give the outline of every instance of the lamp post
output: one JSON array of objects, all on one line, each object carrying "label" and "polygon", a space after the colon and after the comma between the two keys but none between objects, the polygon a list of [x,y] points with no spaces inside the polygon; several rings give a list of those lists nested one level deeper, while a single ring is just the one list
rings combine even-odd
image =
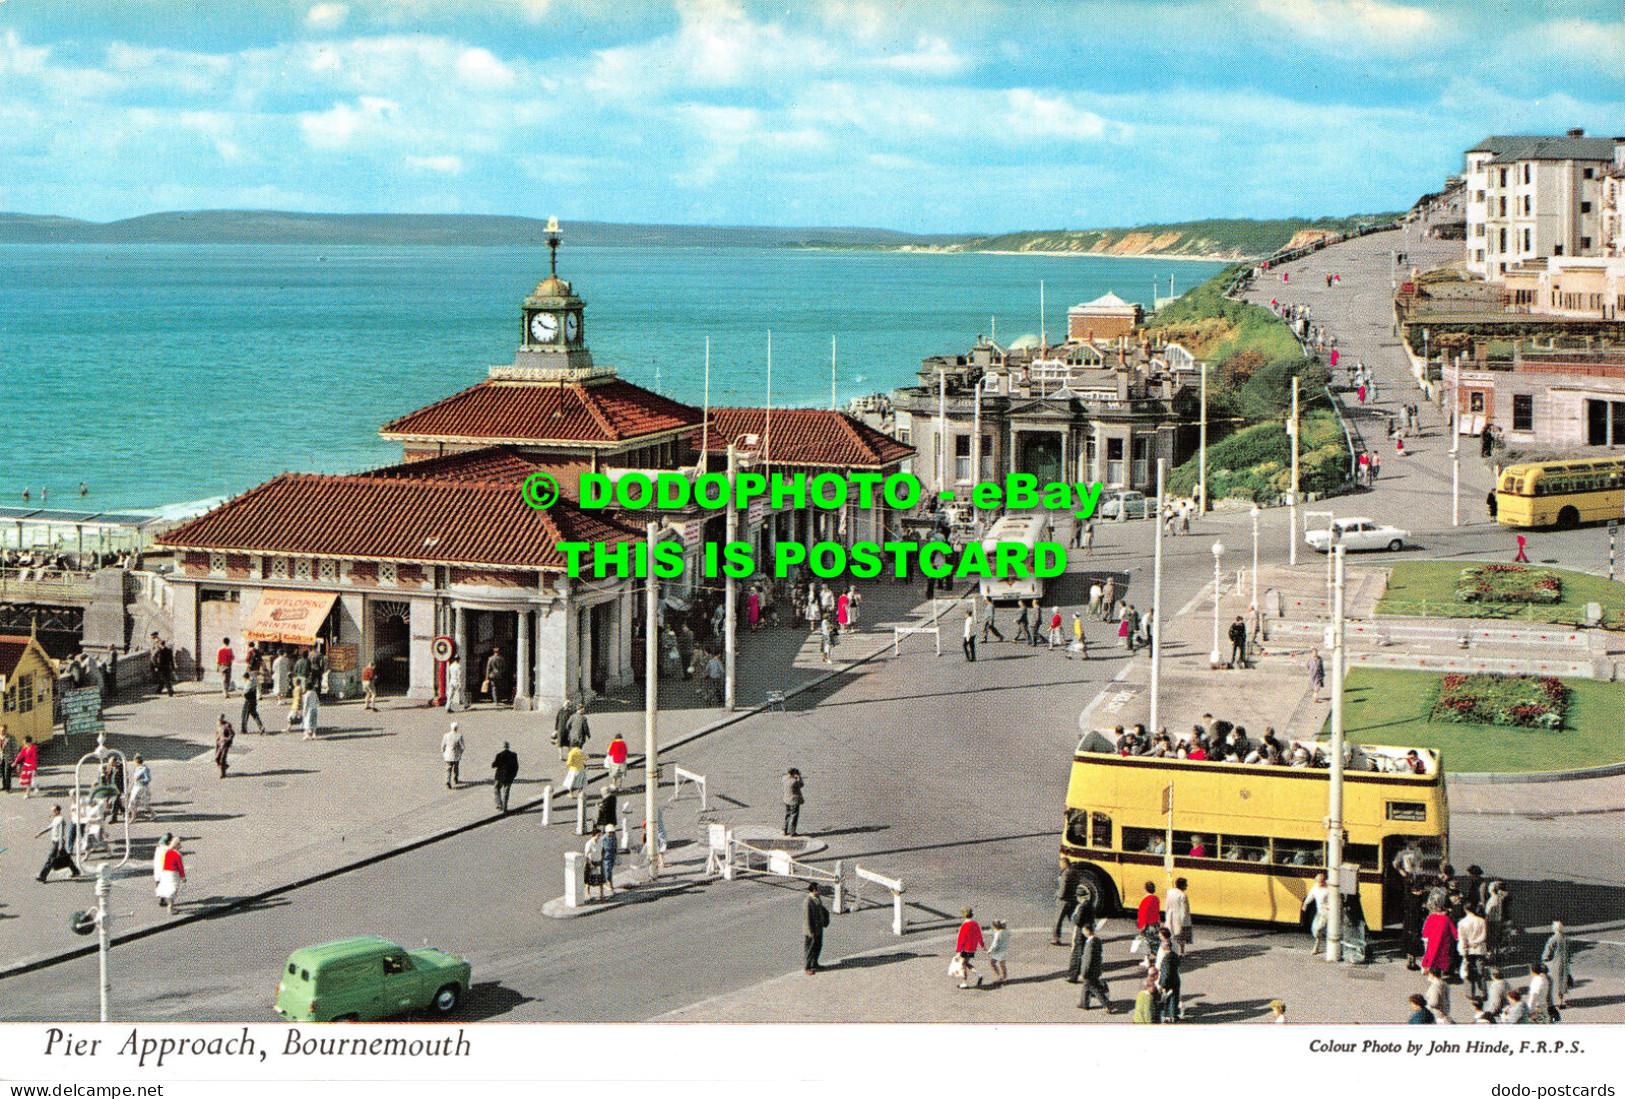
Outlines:
[{"label": "lamp post", "polygon": [[977,380],[974,393],[975,397],[972,450],[973,454],[973,467],[971,477],[973,483],[980,481],[980,474],[982,458],[982,409],[983,387],[987,382],[993,379],[993,375],[985,373]]},{"label": "lamp post", "polygon": [[1262,510],[1255,504],[1251,509],[1253,549],[1251,597],[1251,607],[1257,610],[1258,604],[1259,535],[1259,522]]},{"label": "lamp post", "polygon": [[[731,571],[725,570],[725,621],[724,626],[725,656],[724,709],[729,712],[736,710],[737,686],[737,629],[738,607],[737,580]],[[755,448],[760,440],[757,435],[747,433],[730,442],[727,451],[727,475],[729,490],[726,511],[726,540],[729,545],[737,540],[738,517],[734,491],[737,473],[742,457],[739,451],[739,443],[743,442],[747,448]]]},{"label": "lamp post", "polygon": [[1301,425],[1299,411],[1299,377],[1295,374],[1292,379],[1292,422],[1291,426],[1292,448],[1290,501],[1291,505],[1291,521],[1289,531],[1289,565],[1295,566],[1297,562],[1298,546],[1298,511],[1300,494],[1299,471],[1300,435]]},{"label": "lamp post", "polygon": [[946,382],[945,369],[938,367],[938,404],[936,428],[936,489],[940,492],[945,486],[947,462],[947,455],[945,439],[946,421]]},{"label": "lamp post", "polygon": [[[1224,553],[1224,547],[1221,541],[1215,541],[1211,548],[1214,561],[1213,600],[1213,643],[1209,661],[1212,668],[1218,668],[1222,661],[1222,655],[1220,645],[1220,610],[1221,561]],[[1160,620],[1157,624],[1160,630]]]},{"label": "lamp post", "polygon": [[[95,893],[96,905],[94,912],[75,912],[73,922],[74,930],[82,935],[88,933],[87,923],[93,925],[98,937],[99,990],[99,1021],[110,1022],[111,979],[109,964],[111,914],[108,908],[111,886],[111,873],[115,867],[121,868],[129,863],[130,851],[129,818],[127,813],[124,818],[123,854],[117,863],[105,858],[95,867],[96,879]],[[97,796],[102,768],[108,759],[115,758],[121,774],[126,766],[124,753],[106,746],[106,730],[99,730],[96,749],[82,757],[75,768],[74,783],[75,801],[84,805]],[[81,790],[81,774],[85,766],[92,761],[98,777],[98,787],[87,793]]]},{"label": "lamp post", "polygon": [[659,624],[658,619],[658,581],[653,566],[659,531],[659,522],[650,521],[646,526],[647,552],[650,565],[646,582],[645,625],[645,738],[644,753],[645,775],[645,840],[651,881],[657,877],[659,865],[656,796],[658,778],[657,741],[658,665]]},{"label": "lamp post", "polygon": [[1201,364],[1200,391],[1200,425],[1198,491],[1198,516],[1205,515],[1207,507],[1207,385],[1208,363],[1204,360]]},{"label": "lamp post", "polygon": [[1452,416],[1451,420],[1452,442],[1450,453],[1452,460],[1452,527],[1460,527],[1460,466],[1459,443],[1460,438],[1459,423],[1459,400],[1453,400]]},{"label": "lamp post", "polygon": [[1334,962],[1341,961],[1343,840],[1344,671],[1344,545],[1328,548],[1335,561],[1335,581],[1333,605],[1333,677],[1331,727],[1332,733],[1329,785],[1327,859],[1331,897],[1326,928],[1327,937],[1326,960]]},{"label": "lamp post", "polygon": [[1164,514],[1166,458],[1157,458],[1157,494],[1156,527],[1154,555],[1153,596],[1151,642],[1151,677],[1149,722],[1153,736],[1160,728],[1160,698],[1161,636],[1163,632],[1163,623],[1161,602]]}]

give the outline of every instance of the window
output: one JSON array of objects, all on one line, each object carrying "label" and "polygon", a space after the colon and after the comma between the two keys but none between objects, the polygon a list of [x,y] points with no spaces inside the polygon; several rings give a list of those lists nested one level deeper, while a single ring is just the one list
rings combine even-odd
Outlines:
[{"label": "window", "polygon": [[395,584],[397,581],[396,563],[392,562],[380,562],[378,566],[378,579],[380,584]]},{"label": "window", "polygon": [[1469,391],[1469,411],[1474,412],[1483,412],[1485,409],[1485,396],[1484,391]]},{"label": "window", "polygon": [[274,557],[270,559],[270,577],[273,579],[287,579],[289,574],[288,563],[288,559],[283,557]]},{"label": "window", "polygon": [[906,445],[910,444],[911,432],[910,428],[898,428],[896,432],[896,436],[898,440]]},{"label": "window", "polygon": [[1421,822],[1427,820],[1427,809],[1425,803],[1401,802],[1389,801],[1386,806],[1386,813],[1387,819],[1392,821]]},{"label": "window", "polygon": [[1524,168],[1523,175],[1523,182],[1528,185],[1532,179],[1532,165],[1527,163],[1522,167]]},{"label": "window", "polygon": [[1526,252],[1532,250],[1532,230],[1526,227],[1523,232],[1523,248]]},{"label": "window", "polygon": [[1513,395],[1513,431],[1528,432],[1533,431],[1533,396],[1527,394]]},{"label": "window", "polygon": [[1122,851],[1160,855],[1165,853],[1166,848],[1164,831],[1160,829],[1132,828],[1124,826],[1121,830]]},{"label": "window", "polygon": [[310,559],[306,558],[301,558],[294,561],[294,579],[299,580],[308,581],[312,579],[312,563]]},{"label": "window", "polygon": [[1268,861],[1269,853],[1269,842],[1267,838],[1254,836],[1225,836],[1219,840],[1219,857],[1224,860],[1234,862],[1262,863]]},{"label": "window", "polygon": [[1320,867],[1324,865],[1324,845],[1318,841],[1275,839],[1273,845],[1274,862],[1277,866]]},{"label": "window", "polygon": [[963,434],[954,436],[955,450],[955,467],[954,471],[955,479],[959,481],[968,481],[973,480],[972,471],[972,436]]},{"label": "window", "polygon": [[1075,846],[1088,846],[1088,811],[1070,809],[1066,813],[1065,842]]},{"label": "window", "polygon": [[1582,201],[1580,204],[1580,213],[1587,214],[1592,212],[1592,203],[1589,201]]},{"label": "window", "polygon": [[1579,245],[1582,250],[1589,250],[1592,246],[1592,238],[1588,236],[1581,236]]},{"label": "window", "polygon": [[1124,484],[1124,440],[1120,438],[1107,438],[1106,443],[1106,481],[1110,484]]},{"label": "window", "polygon": [[[1504,189],[1507,185],[1507,169],[1503,167],[1499,169],[1498,178],[1498,186]],[[1504,208],[1504,198],[1503,201],[1502,199]]]},{"label": "window", "polygon": [[1379,856],[1379,848],[1375,845],[1345,843],[1343,847],[1343,858],[1345,863],[1353,863],[1363,870],[1375,871],[1380,869]]},{"label": "window", "polygon": [[1564,244],[1558,244],[1554,246],[1554,255],[1560,256],[1564,254]]},{"label": "window", "polygon": [[319,564],[319,569],[318,573],[319,579],[325,582],[336,582],[338,578],[338,561],[324,558]]},{"label": "window", "polygon": [[385,976],[398,975],[409,971],[412,967],[405,955],[390,955],[383,958],[383,972]]},{"label": "window", "polygon": [[17,700],[16,712],[24,714],[29,713],[33,710],[35,699],[33,684],[34,677],[29,674],[16,676],[16,684]]},{"label": "window", "polygon": [[226,574],[226,555],[222,553],[211,553],[209,556],[209,567],[211,575],[222,576]]},{"label": "window", "polygon": [[1507,229],[1503,227],[1498,230],[1498,246],[1497,251],[1504,253],[1507,249]]},{"label": "window", "polygon": [[[1479,223],[1474,226],[1475,231],[1474,235],[1478,237],[1483,237],[1485,234],[1486,227],[1483,223]],[[1479,258],[1483,258],[1481,254]]]},{"label": "window", "polygon": [[1595,169],[1591,167],[1587,167],[1582,170],[1582,178],[1588,180],[1593,179],[1594,177]]},{"label": "window", "polygon": [[1507,201],[1505,196],[1501,196],[1499,199],[1499,216],[1503,218],[1507,216]]},{"label": "window", "polygon": [[1108,815],[1096,812],[1092,816],[1092,824],[1090,842],[1090,846],[1103,849],[1110,849],[1112,845],[1112,820]]},{"label": "window", "polygon": [[1532,197],[1525,194],[1523,202],[1523,213],[1529,216],[1532,212]]}]

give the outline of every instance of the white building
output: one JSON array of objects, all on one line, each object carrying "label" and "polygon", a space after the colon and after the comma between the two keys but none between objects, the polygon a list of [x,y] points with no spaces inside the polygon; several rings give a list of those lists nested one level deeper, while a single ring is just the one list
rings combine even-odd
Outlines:
[{"label": "white building", "polygon": [[1529,259],[1602,255],[1604,246],[1603,177],[1625,154],[1625,138],[1589,138],[1578,128],[1562,136],[1490,136],[1467,151],[1465,158],[1466,269],[1496,282],[1509,268]]}]

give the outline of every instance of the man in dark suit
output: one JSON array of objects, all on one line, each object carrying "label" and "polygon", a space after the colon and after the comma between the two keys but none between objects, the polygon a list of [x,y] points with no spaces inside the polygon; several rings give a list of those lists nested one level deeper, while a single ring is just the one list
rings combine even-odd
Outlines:
[{"label": "man in dark suit", "polygon": [[[1170,1023],[1182,1021],[1180,1002],[1181,983],[1180,978],[1180,965],[1183,957],[1176,948],[1159,952],[1158,989],[1162,1007],[1162,1019]],[[1169,934],[1165,928],[1161,933],[1165,943],[1169,941]]]},{"label": "man in dark suit", "polygon": [[1091,997],[1098,996],[1108,1015],[1114,1011],[1103,978],[1103,946],[1092,919],[1082,930],[1083,940],[1082,990],[1078,1007],[1086,1010],[1091,1008]]},{"label": "man in dark suit", "polygon": [[819,885],[809,882],[805,910],[804,957],[806,974],[811,975],[821,968],[819,961],[823,940],[823,929],[828,926],[830,914],[821,901]]},{"label": "man in dark suit", "polygon": [[509,799],[512,785],[516,778],[519,770],[518,756],[511,750],[509,742],[504,741],[502,750],[497,753],[493,760],[495,805],[498,812],[506,814],[509,810]]},{"label": "man in dark suit", "polygon": [[1066,980],[1070,983],[1079,983],[1080,973],[1084,966],[1088,937],[1085,932],[1094,928],[1097,917],[1091,893],[1086,890],[1080,890],[1077,896],[1073,916],[1074,930]]}]

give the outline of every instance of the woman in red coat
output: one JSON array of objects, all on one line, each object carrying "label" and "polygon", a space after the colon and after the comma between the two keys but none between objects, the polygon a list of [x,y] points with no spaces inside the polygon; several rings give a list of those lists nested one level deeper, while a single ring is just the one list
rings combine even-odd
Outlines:
[{"label": "woman in red coat", "polygon": [[1423,968],[1443,978],[1452,970],[1457,936],[1456,929],[1448,914],[1435,908],[1423,924],[1422,935],[1425,946]]},{"label": "woman in red coat", "polygon": [[38,747],[31,736],[24,738],[24,744],[17,756],[16,765],[20,786],[26,791],[25,796],[32,797],[34,793],[34,780],[38,765]]},{"label": "woman in red coat", "polygon": [[[961,970],[959,988],[965,989],[970,987],[969,980],[973,968],[973,959],[976,953],[983,948],[984,942],[981,927],[974,917],[972,909],[966,908],[962,914],[963,922],[959,930],[956,945],[956,951]],[[976,981],[977,986],[982,985],[982,980],[979,976]]]}]

